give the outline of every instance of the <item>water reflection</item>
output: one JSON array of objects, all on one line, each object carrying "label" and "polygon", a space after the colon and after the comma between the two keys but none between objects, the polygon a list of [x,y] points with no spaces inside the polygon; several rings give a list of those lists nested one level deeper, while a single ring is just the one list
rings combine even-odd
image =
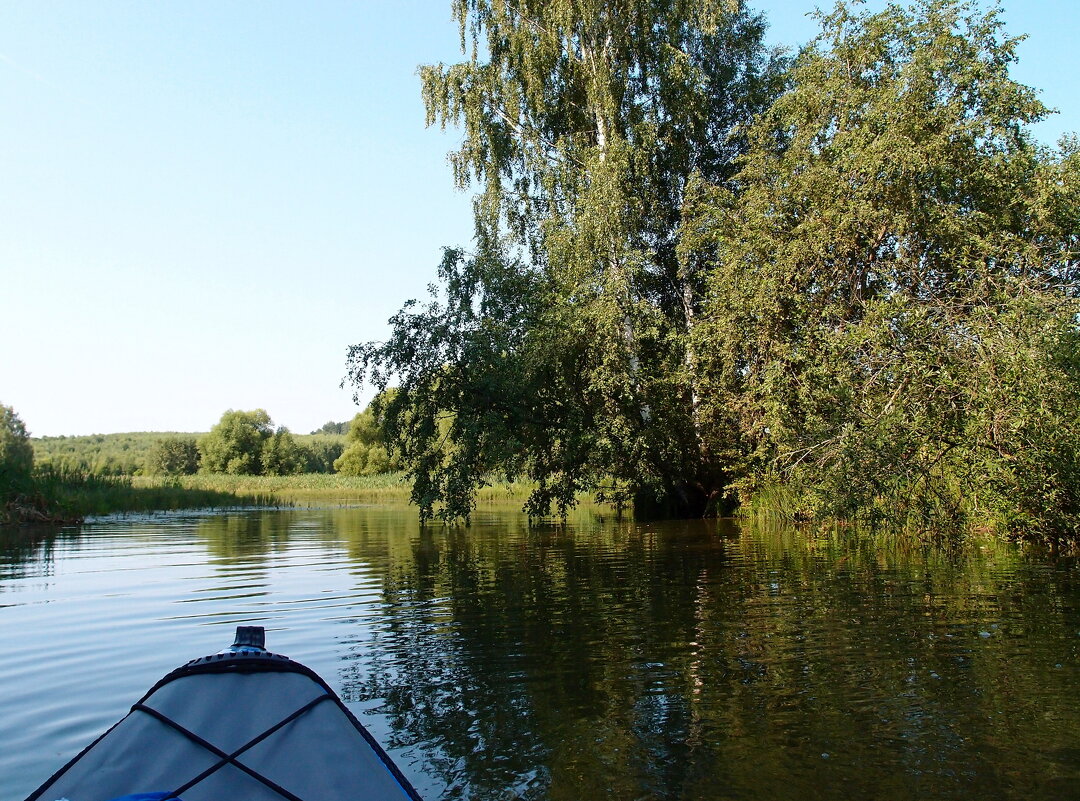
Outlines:
[{"label": "water reflection", "polygon": [[[67,542],[72,542],[78,539],[78,531],[71,529],[61,529],[52,526],[40,527],[34,526],[6,527],[0,526],[0,582],[27,577],[49,571],[53,563],[56,548]],[[3,591],[5,585],[0,583],[0,591]]]},{"label": "water reflection", "polygon": [[[1080,798],[1080,697],[1080,587],[1076,563],[1030,558],[1004,545],[947,552],[850,531],[812,532],[700,522],[634,524],[606,519],[589,509],[563,526],[531,526],[513,511],[480,514],[471,529],[418,528],[413,509],[273,510],[113,524],[76,533],[0,538],[0,590],[30,588],[33,576],[51,577],[18,612],[24,624],[49,630],[50,601],[100,591],[71,577],[108,575],[125,595],[125,606],[95,606],[105,622],[136,627],[152,643],[178,637],[176,627],[258,620],[273,630],[276,645],[318,669],[378,734],[427,798],[510,799],[654,798],[669,799],[1014,798]],[[91,679],[102,628],[71,652],[69,670],[83,665]],[[45,730],[14,745],[39,750],[51,733]],[[167,634],[123,614],[170,622]],[[116,687],[126,705],[146,688]]]},{"label": "water reflection", "polygon": [[582,798],[586,797],[725,798],[955,797],[1055,797],[1080,791],[1074,745],[1080,711],[1071,694],[1077,675],[1077,595],[1073,568],[1031,565],[1005,547],[962,555],[899,547],[846,532],[807,541],[797,532],[757,530],[741,536],[731,528],[685,524],[607,527],[601,530],[549,529],[511,537],[502,532],[425,532],[412,540],[412,553],[387,562],[384,572],[385,623],[372,641],[357,641],[342,680],[347,694],[390,717],[398,747],[426,758],[447,798]]}]

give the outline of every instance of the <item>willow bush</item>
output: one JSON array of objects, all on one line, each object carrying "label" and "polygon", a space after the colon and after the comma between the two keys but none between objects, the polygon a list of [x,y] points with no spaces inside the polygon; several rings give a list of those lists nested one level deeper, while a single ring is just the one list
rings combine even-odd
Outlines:
[{"label": "willow bush", "polygon": [[799,516],[865,517],[926,527],[994,526],[1027,537],[1077,536],[1080,527],[1077,237],[1080,226],[1080,162],[1074,140],[1052,152],[1033,143],[1027,127],[1048,113],[1032,91],[1008,77],[1018,40],[1005,37],[998,11],[979,13],[966,4],[942,1],[860,15],[844,4],[820,18],[823,33],[796,59],[787,89],[748,131],[750,146],[732,182],[698,184],[686,220],[685,253],[709,258],[709,297],[698,333],[709,418],[718,422],[712,435],[742,457],[731,466],[744,499],[777,482],[797,492]]}]

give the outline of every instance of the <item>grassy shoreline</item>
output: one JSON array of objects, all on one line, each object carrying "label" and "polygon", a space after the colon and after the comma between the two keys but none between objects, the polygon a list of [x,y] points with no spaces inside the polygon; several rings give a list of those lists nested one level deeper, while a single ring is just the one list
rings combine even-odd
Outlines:
[{"label": "grassy shoreline", "polygon": [[194,475],[173,477],[135,476],[132,483],[138,487],[152,487],[164,484],[170,484],[189,489],[231,493],[242,495],[268,495],[285,494],[302,496],[307,494],[314,495],[326,493],[341,494],[400,494],[407,498],[409,489],[401,474],[384,474],[372,476],[348,476],[337,474],[311,473],[280,476],[267,476],[199,473]]},{"label": "grassy shoreline", "polygon": [[[51,468],[37,471],[31,484],[6,500],[0,508],[0,524],[77,524],[87,517],[127,513],[146,513],[187,509],[213,509],[252,506],[298,506],[366,504],[409,504],[411,488],[403,473],[360,476],[315,473],[286,476],[264,476],[209,474],[175,477],[131,476],[105,476],[70,470]],[[477,502],[480,506],[509,502],[523,503],[533,488],[531,484],[502,482],[484,488],[478,493]]]},{"label": "grassy shoreline", "polygon": [[117,513],[145,513],[186,509],[248,506],[267,503],[270,499],[258,493],[237,493],[211,486],[184,485],[172,479],[140,481],[128,476],[108,476],[77,470],[44,466],[36,469],[31,477],[6,490],[0,500],[0,525],[33,524],[73,525],[90,516],[100,516]]},{"label": "grassy shoreline", "polygon": [[[409,503],[411,487],[403,472],[365,476],[315,473],[284,476],[264,476],[213,474],[199,474],[168,479],[167,482],[186,489],[225,493],[245,497],[252,496],[302,505],[326,502],[351,503]],[[481,505],[511,501],[523,503],[534,488],[533,484],[525,482],[497,482],[480,490],[477,494],[477,503]],[[152,477],[134,477],[133,482],[135,487],[154,487],[166,480]]]}]

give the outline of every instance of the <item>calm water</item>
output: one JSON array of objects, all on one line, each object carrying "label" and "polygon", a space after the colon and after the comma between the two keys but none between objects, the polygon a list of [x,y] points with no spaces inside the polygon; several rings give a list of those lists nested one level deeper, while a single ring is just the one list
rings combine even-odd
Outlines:
[{"label": "calm water", "polygon": [[408,509],[340,509],[194,515],[101,522],[57,534],[0,532],[0,801],[18,801],[108,725],[171,667],[228,645],[237,622],[266,625],[271,649],[294,657],[320,672],[383,743],[427,799],[1080,799],[1080,569],[1075,562],[1026,557],[1004,546],[950,554],[852,534],[817,536],[712,523],[631,524],[583,512],[566,526],[531,528],[513,511],[481,514],[471,529],[420,529]]}]

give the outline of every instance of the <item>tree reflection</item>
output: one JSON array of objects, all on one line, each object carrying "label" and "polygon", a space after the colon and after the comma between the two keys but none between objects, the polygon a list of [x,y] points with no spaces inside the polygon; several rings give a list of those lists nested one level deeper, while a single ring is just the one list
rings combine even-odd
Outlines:
[{"label": "tree reflection", "polygon": [[292,526],[298,521],[298,515],[285,510],[274,510],[259,512],[235,512],[228,514],[208,515],[201,519],[196,526],[196,536],[203,541],[209,553],[223,562],[261,562],[274,551],[283,550],[289,541]]},{"label": "tree reflection", "polygon": [[54,526],[21,526],[17,527],[0,527],[0,581],[24,578],[33,575],[45,575],[51,572],[55,552],[58,546],[79,540],[79,533],[77,529],[61,528]]},{"label": "tree reflection", "polygon": [[372,633],[352,643],[342,677],[348,699],[375,704],[394,729],[394,747],[424,765],[444,798],[821,798],[872,797],[1005,798],[1025,787],[1029,795],[1049,798],[1079,774],[1080,759],[1067,756],[1080,721],[1076,703],[1046,713],[1040,697],[1068,698],[1077,674],[1077,591],[1074,567],[1038,568],[1006,549],[961,555],[908,547],[853,532],[737,531],[714,522],[522,528],[503,526],[424,530],[399,538],[392,554],[383,543],[348,541],[356,558],[381,566],[383,617]]},{"label": "tree reflection", "polygon": [[0,581],[49,574],[64,551],[97,550],[108,559],[132,539],[178,547],[172,560],[186,564],[191,531],[210,555],[211,572],[185,588],[205,608],[182,610],[197,617],[264,615],[310,632],[311,650],[321,653],[335,631],[344,653],[339,684],[346,699],[362,704],[410,772],[427,776],[426,798],[894,799],[935,798],[1071,798],[1080,796],[1080,696],[1080,585],[1076,561],[1030,558],[1003,544],[944,551],[879,534],[693,522],[644,524],[600,520],[587,509],[564,526],[531,526],[516,512],[483,510],[471,528],[418,527],[415,509],[374,508],[209,513],[176,525],[0,532]]}]

